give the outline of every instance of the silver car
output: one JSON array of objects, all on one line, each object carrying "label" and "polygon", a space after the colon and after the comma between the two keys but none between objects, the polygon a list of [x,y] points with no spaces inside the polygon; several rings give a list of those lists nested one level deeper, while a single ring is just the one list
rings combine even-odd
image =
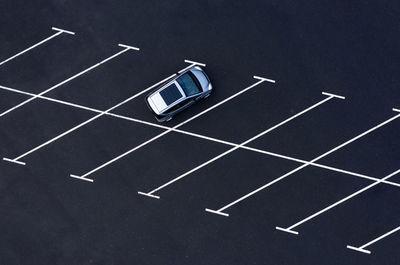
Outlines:
[{"label": "silver car", "polygon": [[175,115],[199,100],[208,97],[212,90],[212,86],[208,76],[206,74],[201,67],[195,66],[185,71],[163,84],[147,96],[145,100],[149,108],[154,114],[156,118],[159,122],[169,121]]}]

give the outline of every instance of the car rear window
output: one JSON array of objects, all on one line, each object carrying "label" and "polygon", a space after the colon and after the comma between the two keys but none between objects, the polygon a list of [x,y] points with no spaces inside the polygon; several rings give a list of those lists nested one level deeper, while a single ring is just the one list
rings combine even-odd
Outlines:
[{"label": "car rear window", "polygon": [[182,88],[184,92],[187,96],[191,96],[200,92],[200,89],[196,82],[194,78],[190,72],[188,72],[177,79],[177,81]]},{"label": "car rear window", "polygon": [[161,97],[162,97],[165,102],[167,106],[171,104],[181,98],[182,96],[181,92],[179,91],[177,86],[176,87],[175,83],[172,84],[161,91],[160,92]]}]

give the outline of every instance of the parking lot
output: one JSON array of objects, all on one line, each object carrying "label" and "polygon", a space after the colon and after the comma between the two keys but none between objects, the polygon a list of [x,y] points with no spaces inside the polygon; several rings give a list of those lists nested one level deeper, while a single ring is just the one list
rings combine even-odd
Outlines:
[{"label": "parking lot", "polygon": [[[251,1],[247,3],[215,2],[136,2],[68,4],[45,0],[41,5],[10,3],[0,4],[5,15],[1,19],[3,40],[0,46],[0,207],[1,215],[0,264],[398,264],[399,255],[396,247],[400,237],[400,211],[397,203],[400,198],[399,132],[400,124],[398,28],[395,23],[398,5],[389,3],[354,5],[347,3],[304,3]],[[189,108],[166,123],[158,123],[147,108],[144,99],[149,92],[180,71],[199,64],[210,76],[214,89],[210,97]]]}]

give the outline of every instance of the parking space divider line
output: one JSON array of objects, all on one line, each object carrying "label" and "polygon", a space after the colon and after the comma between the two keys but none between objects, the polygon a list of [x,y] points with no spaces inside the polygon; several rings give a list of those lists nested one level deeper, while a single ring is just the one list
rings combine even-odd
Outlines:
[{"label": "parking space divider line", "polygon": [[[280,154],[247,146],[242,146],[239,148],[246,150],[291,161],[300,163],[305,164],[311,162],[306,160],[296,158]],[[201,139],[210,141],[234,147],[236,146],[240,146],[239,144],[203,135],[196,133],[183,130],[179,129],[172,129],[176,133],[178,133],[194,137]],[[319,167],[325,169],[345,174],[350,175],[369,180],[375,181],[379,181],[381,179],[362,174],[329,166],[317,163],[310,163],[311,166]],[[51,102],[60,104],[96,113],[101,113],[105,111],[93,108],[49,97],[43,96],[38,96],[39,99],[46,100]],[[104,114],[116,118],[146,125],[166,130],[171,129],[170,127],[156,123],[146,121],[109,112]],[[8,87],[0,86],[0,89],[24,95],[35,96],[36,94],[31,93]],[[391,185],[396,187],[400,187],[400,184],[386,180],[381,183]],[[14,162],[13,160],[8,162]]]},{"label": "parking space divider line", "polygon": [[40,96],[41,96],[59,87],[80,76],[107,62],[116,57],[126,52],[132,48],[124,48],[126,49],[122,50],[107,58],[76,74],[53,86],[49,88],[30,98],[5,111],[1,113],[0,112],[0,117],[1,117],[15,110],[32,101]]},{"label": "parking space divider line", "polygon": [[12,56],[0,62],[0,66],[8,62],[33,49],[54,38],[62,34],[63,33],[69,33],[69,31],[62,30],[53,27],[52,29],[57,31],[57,32],[33,45]]},{"label": "parking space divider line", "polygon": [[185,59],[184,61],[187,63],[194,65],[198,65],[204,67],[206,67],[206,64],[190,60]]},{"label": "parking space divider line", "polygon": [[58,31],[64,33],[72,35],[75,35],[75,32],[74,32],[67,30],[55,27],[52,27],[52,30]]},{"label": "parking space divider line", "polygon": [[324,95],[335,97],[339,99],[345,99],[345,97],[344,96],[340,96],[335,94],[324,92],[321,93]]},{"label": "parking space divider line", "polygon": [[26,163],[24,162],[18,161],[13,159],[5,158],[4,156],[3,160],[8,162],[15,163],[21,165],[26,165]]},{"label": "parking space divider line", "polygon": [[248,193],[245,195],[226,205],[217,210],[221,212],[246,199],[261,191],[274,184],[279,182],[284,179],[306,167],[319,160],[351,143],[368,134],[374,131],[387,124],[400,117],[400,113],[387,120],[368,130],[351,139],[332,149],[326,152],[315,158],[309,162],[298,167],[281,176],[258,188],[253,191]]},{"label": "parking space divider line", "polygon": [[276,83],[276,81],[272,79],[264,78],[265,77],[255,76],[254,74],[253,78],[261,80],[272,83]]},{"label": "parking space divider line", "polygon": [[229,214],[222,212],[206,208],[205,211],[208,212],[213,213],[219,215],[225,216],[228,217],[229,215]]},{"label": "parking space divider line", "polygon": [[329,96],[313,105],[294,115],[285,120],[254,136],[238,145],[231,148],[226,151],[199,165],[173,179],[149,192],[149,194],[153,194],[158,191],[178,181],[183,178],[204,167],[236,150],[243,146],[244,146],[255,140],[276,129],[296,118],[317,107],[334,98],[333,96]]},{"label": "parking space divider line", "polygon": [[82,177],[84,177],[88,176],[110,164],[124,157],[146,145],[158,139],[174,130],[195,119],[220,106],[225,103],[242,94],[265,81],[261,80],[240,91],[236,93],[214,105],[206,109],[186,120],[154,137],[135,147],[110,160],[95,168],[82,175]]},{"label": "parking space divider line", "polygon": [[178,70],[178,74],[180,74],[184,72],[192,67],[196,66],[197,65],[204,67],[207,65],[205,64],[199,63],[194,61],[188,60],[184,60],[185,62],[190,64],[190,65],[186,67],[179,71]]},{"label": "parking space divider line", "polygon": [[388,179],[400,173],[400,169],[399,169],[394,172],[375,182],[355,192],[336,202],[309,216],[305,218],[286,228],[284,228],[276,227],[276,229],[284,231],[286,230],[290,231],[294,231],[293,229],[303,224],[320,215],[336,207],[345,202],[370,189]]},{"label": "parking space divider line", "polygon": [[391,109],[396,112],[400,112],[400,109],[395,108]]},{"label": "parking space divider line", "polygon": [[281,231],[293,234],[298,235],[298,232],[296,231],[291,230],[286,228],[278,227],[276,227],[276,229]]},{"label": "parking space divider line", "polygon": [[367,254],[371,254],[371,251],[360,248],[355,247],[348,245],[347,248],[353,250]]},{"label": "parking space divider line", "polygon": [[78,176],[71,174],[70,177],[82,180],[89,182],[93,182],[95,180],[88,178],[86,178]]},{"label": "parking space divider line", "polygon": [[356,247],[348,245],[347,246],[348,249],[356,250],[357,251],[368,254],[371,254],[371,251],[364,249],[367,247],[377,242],[394,233],[400,231],[400,226],[384,234],[383,235],[376,238],[360,247]]},{"label": "parking space divider line", "polygon": [[131,49],[134,50],[139,51],[140,49],[136,47],[123,44],[118,44],[118,46]]},{"label": "parking space divider line", "polygon": [[160,197],[158,196],[147,193],[142,192],[138,192],[138,194],[150,197],[158,199],[160,199]]}]

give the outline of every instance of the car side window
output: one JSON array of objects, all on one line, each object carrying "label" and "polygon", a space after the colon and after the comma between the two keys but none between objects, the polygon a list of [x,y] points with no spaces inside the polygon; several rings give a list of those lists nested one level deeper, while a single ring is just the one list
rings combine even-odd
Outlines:
[{"label": "car side window", "polygon": [[178,104],[167,111],[168,113],[173,112],[186,105],[191,99],[189,98],[187,99],[186,99]]},{"label": "car side window", "polygon": [[168,113],[173,112],[179,109],[181,106],[182,105],[178,104],[177,105],[171,108],[167,111]]}]

